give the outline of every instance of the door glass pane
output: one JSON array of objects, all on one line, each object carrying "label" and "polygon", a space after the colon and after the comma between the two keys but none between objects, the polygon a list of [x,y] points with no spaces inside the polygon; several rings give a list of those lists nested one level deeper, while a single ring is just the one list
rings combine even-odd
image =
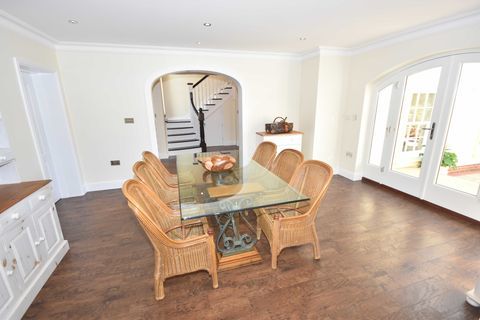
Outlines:
[{"label": "door glass pane", "polygon": [[422,160],[426,144],[429,137],[429,128],[441,71],[441,67],[437,67],[410,75],[407,78],[400,117],[395,144],[394,155],[391,168],[394,171],[414,177],[419,177],[422,164]]},{"label": "door glass pane", "polygon": [[480,63],[465,63],[462,67],[461,73],[449,126],[448,133],[436,182],[441,185],[448,187],[474,195],[478,194],[480,183]]},{"label": "door glass pane", "polygon": [[379,91],[378,96],[374,125],[374,129],[371,146],[369,161],[369,163],[373,165],[380,166],[382,156],[385,137],[385,133],[386,129],[390,104],[393,85],[389,85],[389,86]]}]

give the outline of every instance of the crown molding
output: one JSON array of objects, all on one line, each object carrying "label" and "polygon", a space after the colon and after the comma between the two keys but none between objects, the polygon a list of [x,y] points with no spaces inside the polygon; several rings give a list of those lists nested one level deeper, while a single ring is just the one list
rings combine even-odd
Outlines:
[{"label": "crown molding", "polygon": [[367,52],[373,50],[409,40],[437,33],[439,32],[473,24],[480,22],[480,10],[479,10],[464,14],[458,15],[444,19],[439,20],[395,33],[389,35],[369,42],[366,42],[350,48],[350,54],[353,55],[362,54]]},{"label": "crown molding", "polygon": [[255,51],[237,50],[211,49],[203,48],[175,47],[169,47],[145,45],[130,45],[118,44],[96,43],[74,42],[60,42],[55,45],[56,50],[66,52],[70,51],[97,52],[111,52],[131,54],[163,54],[212,56],[233,57],[245,57],[267,59],[298,59],[300,55],[296,53]]},{"label": "crown molding", "polygon": [[351,47],[323,47],[321,46],[309,51],[299,53],[291,52],[273,52],[238,50],[211,49],[203,48],[173,47],[168,47],[148,45],[133,45],[102,43],[74,42],[61,42],[17,18],[0,9],[0,24],[5,26],[34,40],[60,51],[119,52],[133,54],[166,54],[234,57],[244,57],[266,59],[281,59],[304,60],[321,55],[330,56],[353,56],[398,43],[447,30],[469,25],[480,22],[480,10],[440,20],[412,28],[378,39]]},{"label": "crown molding", "polygon": [[50,47],[54,48],[55,43],[57,43],[57,40],[43,32],[39,30],[19,19],[0,9],[0,24],[12,30],[28,37],[33,40],[41,43]]}]

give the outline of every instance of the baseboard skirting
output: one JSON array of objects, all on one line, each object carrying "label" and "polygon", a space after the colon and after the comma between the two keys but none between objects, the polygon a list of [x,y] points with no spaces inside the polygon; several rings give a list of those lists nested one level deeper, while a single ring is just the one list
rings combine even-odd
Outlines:
[{"label": "baseboard skirting", "polygon": [[105,181],[101,182],[89,183],[85,184],[85,188],[87,192],[98,191],[106,190],[117,189],[121,188],[125,180],[115,180],[111,181]]},{"label": "baseboard skirting", "polygon": [[339,169],[335,170],[335,173],[344,177],[352,181],[360,181],[362,178],[363,177],[361,173],[357,172],[353,172],[342,168],[337,168]]}]

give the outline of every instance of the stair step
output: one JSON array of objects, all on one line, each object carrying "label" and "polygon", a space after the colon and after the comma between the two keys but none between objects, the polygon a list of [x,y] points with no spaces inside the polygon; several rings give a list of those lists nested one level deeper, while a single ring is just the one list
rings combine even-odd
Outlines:
[{"label": "stair step", "polygon": [[183,150],[196,149],[200,147],[197,145],[194,146],[184,147],[172,148],[168,148],[168,151],[178,151]]},{"label": "stair step", "polygon": [[189,139],[185,140],[180,140],[172,141],[168,141],[168,144],[185,143],[188,142],[196,142],[200,140],[198,139]]},{"label": "stair step", "polygon": [[232,89],[232,87],[230,86],[226,87],[223,89]]},{"label": "stair step", "polygon": [[181,136],[191,135],[195,135],[195,133],[193,132],[189,132],[185,133],[181,133],[169,134],[167,135],[168,137]]},{"label": "stair step", "polygon": [[231,93],[226,92],[220,92],[217,94],[222,95],[227,95]]},{"label": "stair step", "polygon": [[185,127],[177,127],[167,128],[167,130],[173,130],[188,129],[193,129],[193,126],[189,126]]},{"label": "stair step", "polygon": [[164,122],[169,123],[189,123],[192,121],[188,120],[167,120]]},{"label": "stair step", "polygon": [[213,98],[210,100],[223,100],[223,98]]},{"label": "stair step", "polygon": [[[217,104],[211,103],[208,103],[204,104],[204,106],[214,106]],[[203,109],[202,108],[202,110],[203,110]]]}]

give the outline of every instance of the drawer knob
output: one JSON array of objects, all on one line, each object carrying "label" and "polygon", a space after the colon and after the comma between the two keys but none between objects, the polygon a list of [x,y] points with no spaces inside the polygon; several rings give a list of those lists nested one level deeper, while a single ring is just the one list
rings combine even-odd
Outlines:
[{"label": "drawer knob", "polygon": [[39,240],[41,242],[42,242],[46,239],[44,237],[40,237]]},{"label": "drawer knob", "polygon": [[12,217],[12,219],[16,220],[20,219],[20,214],[18,213],[13,213],[11,217]]},{"label": "drawer knob", "polygon": [[38,246],[40,243],[40,241],[36,241],[34,242],[35,246]]},{"label": "drawer knob", "polygon": [[41,202],[42,201],[46,200],[46,196],[45,195],[42,195],[38,196],[38,198]]},{"label": "drawer knob", "polygon": [[7,276],[12,276],[13,274],[13,270],[9,270],[6,272]]}]

